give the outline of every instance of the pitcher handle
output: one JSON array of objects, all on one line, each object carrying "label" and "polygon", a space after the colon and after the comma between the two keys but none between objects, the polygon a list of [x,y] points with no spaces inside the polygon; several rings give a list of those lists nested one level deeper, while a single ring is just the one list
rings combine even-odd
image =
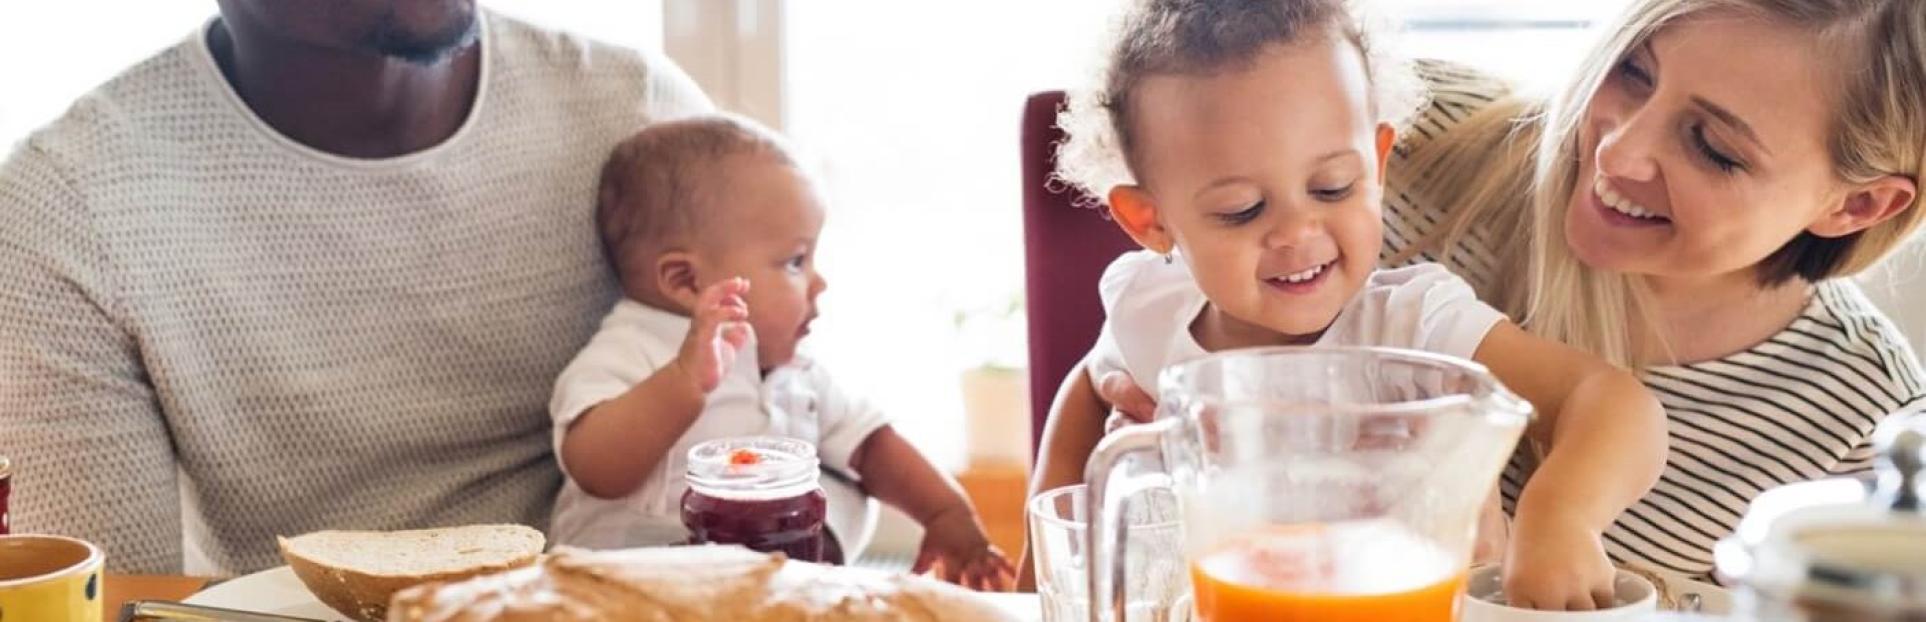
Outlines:
[{"label": "pitcher handle", "polygon": [[1086,550],[1090,554],[1086,566],[1090,622],[1122,622],[1126,620],[1128,597],[1124,584],[1126,570],[1125,545],[1128,535],[1128,524],[1123,508],[1124,501],[1144,489],[1168,484],[1170,479],[1167,473],[1130,474],[1118,472],[1131,463],[1127,459],[1138,454],[1161,453],[1164,439],[1178,430],[1179,419],[1166,417],[1143,425],[1126,426],[1104,437],[1093,452],[1085,467],[1087,509]]}]

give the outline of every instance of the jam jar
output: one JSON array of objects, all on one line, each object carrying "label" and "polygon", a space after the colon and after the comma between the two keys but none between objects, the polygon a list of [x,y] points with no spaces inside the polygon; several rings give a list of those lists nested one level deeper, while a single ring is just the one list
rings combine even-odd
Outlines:
[{"label": "jam jar", "polygon": [[0,535],[6,535],[10,533],[10,524],[8,503],[11,491],[11,466],[8,458],[0,454]]},{"label": "jam jar", "polygon": [[812,562],[841,562],[828,557],[825,544],[827,499],[818,481],[820,470],[815,448],[809,442],[779,437],[741,437],[704,442],[693,447],[688,452],[687,490],[681,499],[681,520],[691,535],[691,543],[738,544],[757,551],[784,553],[788,558]]},{"label": "jam jar", "polygon": [[1888,417],[1873,437],[1880,458],[1874,476],[1832,479],[1788,485],[1762,493],[1750,505],[1735,534],[1717,544],[1714,554],[1719,574],[1738,583],[1737,618],[1760,622],[1913,622],[1926,620],[1926,476],[1926,418],[1915,415]]}]

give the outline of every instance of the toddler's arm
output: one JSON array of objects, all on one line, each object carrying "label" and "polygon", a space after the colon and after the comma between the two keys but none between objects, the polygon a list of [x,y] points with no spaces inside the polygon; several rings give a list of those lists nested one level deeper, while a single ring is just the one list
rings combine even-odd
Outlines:
[{"label": "toddler's arm", "polygon": [[1056,488],[1083,482],[1085,463],[1104,434],[1104,422],[1110,406],[1098,396],[1084,362],[1071,368],[1053,403],[1043,431],[1029,496]]},{"label": "toddler's arm", "polygon": [[587,493],[602,498],[620,498],[636,490],[702,413],[708,393],[716,387],[734,360],[735,350],[748,341],[747,308],[741,297],[749,286],[744,279],[727,279],[705,289],[698,300],[691,327],[676,358],[621,395],[588,409],[566,429],[561,445],[561,457],[574,481]]},{"label": "toddler's arm", "polygon": [[851,458],[852,467],[857,470],[867,491],[878,499],[902,510],[925,528],[925,537],[911,572],[920,573],[934,569],[939,578],[976,590],[1008,590],[1014,579],[1014,572],[1008,560],[990,543],[973,507],[957,482],[930,463],[921,453],[886,425],[869,434]]},{"label": "toddler's arm", "polygon": [[1518,502],[1505,569],[1507,594],[1513,604],[1543,609],[1587,610],[1611,604],[1613,568],[1603,551],[1602,534],[1622,512],[1641,498],[1656,482],[1665,465],[1668,439],[1663,408],[1634,375],[1567,345],[1533,336],[1506,321],[1495,326],[1478,348],[1475,359],[1488,366],[1499,379],[1534,405],[1541,417],[1528,429],[1528,439],[1550,450],[1525,487]]},{"label": "toddler's arm", "polygon": [[[1043,431],[1027,499],[1052,489],[1083,482],[1085,464],[1104,433],[1104,423],[1109,407],[1096,393],[1084,362],[1080,362],[1072,367],[1054,400]],[[1034,590],[1034,572],[1027,540],[1018,564],[1018,590]]]}]

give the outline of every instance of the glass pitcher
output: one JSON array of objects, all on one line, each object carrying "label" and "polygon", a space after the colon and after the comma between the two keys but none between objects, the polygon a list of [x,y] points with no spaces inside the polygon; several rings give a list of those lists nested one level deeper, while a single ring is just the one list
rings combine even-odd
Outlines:
[{"label": "glass pitcher", "polygon": [[1478,364],[1446,356],[1390,349],[1285,347],[1226,352],[1170,367],[1160,377],[1158,418],[1149,424],[1122,429],[1102,441],[1085,469],[1090,492],[1089,574],[1092,622],[1123,620],[1122,566],[1118,554],[1129,536],[1119,517],[1120,499],[1150,487],[1172,486],[1177,494],[1196,611],[1201,622],[1398,620],[1408,622],[1454,621],[1480,513],[1532,413],[1529,404],[1508,391]]}]

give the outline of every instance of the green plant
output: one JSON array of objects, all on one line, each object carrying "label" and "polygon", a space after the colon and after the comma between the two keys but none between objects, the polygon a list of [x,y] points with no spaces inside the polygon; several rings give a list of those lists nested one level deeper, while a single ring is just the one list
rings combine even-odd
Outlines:
[{"label": "green plant", "polygon": [[1015,370],[1025,367],[1027,358],[1027,331],[1024,298],[1019,290],[1000,300],[958,306],[952,315],[958,351],[962,354],[965,369]]}]

